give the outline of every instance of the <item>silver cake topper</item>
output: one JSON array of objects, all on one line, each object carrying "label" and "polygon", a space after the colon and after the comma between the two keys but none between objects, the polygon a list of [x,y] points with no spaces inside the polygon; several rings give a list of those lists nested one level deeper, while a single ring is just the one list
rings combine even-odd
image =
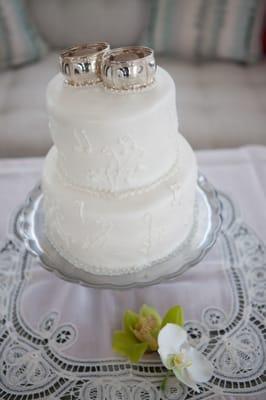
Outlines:
[{"label": "silver cake topper", "polygon": [[133,47],[123,47],[107,51],[104,55],[102,59],[101,73],[104,86],[107,88],[115,90],[132,90],[144,88],[152,84],[155,80],[156,64],[153,50],[147,47],[139,46]]},{"label": "silver cake topper", "polygon": [[70,85],[75,86],[79,86],[90,85],[101,81],[101,61],[102,57],[106,51],[110,49],[109,43],[105,42],[99,42],[97,43],[80,45],[65,50],[59,55],[60,70],[66,78],[66,82]]}]

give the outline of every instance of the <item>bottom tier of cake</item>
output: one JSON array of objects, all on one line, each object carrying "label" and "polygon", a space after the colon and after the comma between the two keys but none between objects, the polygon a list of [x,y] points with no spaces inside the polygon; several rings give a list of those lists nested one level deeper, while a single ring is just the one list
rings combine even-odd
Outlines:
[{"label": "bottom tier of cake", "polygon": [[46,158],[42,184],[44,196],[44,204],[46,235],[51,243],[62,256],[77,267],[96,274],[113,275],[132,272],[150,266],[153,262],[166,256],[185,240],[191,230],[193,224],[197,171],[197,167],[194,154],[187,142],[181,137],[177,163],[171,172],[163,179],[150,187],[146,187],[141,190],[122,193],[107,193],[84,190],[80,187],[69,185],[62,176],[57,167],[57,149],[53,147]]}]

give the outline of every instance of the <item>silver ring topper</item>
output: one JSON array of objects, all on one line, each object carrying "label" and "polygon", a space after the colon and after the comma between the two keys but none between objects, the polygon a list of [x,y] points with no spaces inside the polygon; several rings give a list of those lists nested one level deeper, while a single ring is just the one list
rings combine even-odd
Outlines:
[{"label": "silver ring topper", "polygon": [[134,47],[123,47],[107,51],[102,58],[101,74],[103,83],[106,88],[122,91],[134,90],[144,88],[152,84],[155,80],[156,64],[153,50],[147,47],[136,46]]},{"label": "silver ring topper", "polygon": [[98,42],[98,43],[79,45],[65,50],[59,55],[60,70],[66,79],[66,83],[73,86],[79,86],[90,85],[101,81],[101,64],[102,58],[105,52],[110,49],[110,45],[106,42]]}]

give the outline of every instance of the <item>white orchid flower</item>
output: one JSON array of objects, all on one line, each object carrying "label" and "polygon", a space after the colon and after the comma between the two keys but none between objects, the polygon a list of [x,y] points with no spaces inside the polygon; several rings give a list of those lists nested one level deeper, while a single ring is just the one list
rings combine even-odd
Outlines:
[{"label": "white orchid flower", "polygon": [[196,349],[189,345],[187,338],[187,332],[181,327],[175,324],[167,323],[160,331],[158,337],[158,352],[165,367],[173,372],[177,379],[197,392],[199,391],[197,383],[207,382],[211,378],[213,370],[212,364]]}]

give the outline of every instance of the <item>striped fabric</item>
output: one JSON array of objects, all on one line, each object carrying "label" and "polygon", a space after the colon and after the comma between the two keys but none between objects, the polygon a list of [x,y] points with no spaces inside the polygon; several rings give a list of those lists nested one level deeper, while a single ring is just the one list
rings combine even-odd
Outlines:
[{"label": "striped fabric", "polygon": [[11,66],[17,66],[25,63],[34,61],[38,59],[46,53],[47,49],[45,44],[37,32],[28,15],[23,0],[0,0],[0,68]]},{"label": "striped fabric", "polygon": [[257,61],[262,53],[261,36],[266,0],[150,0],[151,6],[149,24],[144,39],[144,43],[153,48],[158,52],[168,54],[173,54],[183,58],[194,59],[225,59],[248,63]]}]

